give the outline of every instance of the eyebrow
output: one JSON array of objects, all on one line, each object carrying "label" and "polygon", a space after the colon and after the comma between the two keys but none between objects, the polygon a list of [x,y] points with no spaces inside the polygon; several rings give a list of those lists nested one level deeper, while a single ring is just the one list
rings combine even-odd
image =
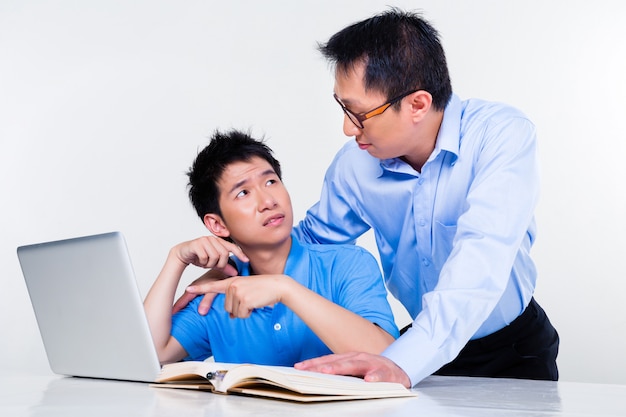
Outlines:
[{"label": "eyebrow", "polygon": [[350,99],[345,99],[339,96],[335,93],[334,93],[342,104],[352,113],[356,115],[360,115],[364,113],[365,112],[359,112],[352,110],[352,107],[356,105],[357,107],[362,106],[358,100],[354,101]]},{"label": "eyebrow", "polygon": [[[231,193],[238,188],[239,188],[249,182],[249,178],[246,178],[234,184],[231,188],[228,193],[230,194]],[[276,175],[275,171],[274,170],[270,168],[262,172],[257,176],[260,177],[266,177],[272,175]]]},{"label": "eyebrow", "polygon": [[336,92],[333,92],[333,93],[341,102],[343,104],[347,106],[349,104],[354,104],[354,102],[348,98],[348,99],[343,98],[339,96]]}]

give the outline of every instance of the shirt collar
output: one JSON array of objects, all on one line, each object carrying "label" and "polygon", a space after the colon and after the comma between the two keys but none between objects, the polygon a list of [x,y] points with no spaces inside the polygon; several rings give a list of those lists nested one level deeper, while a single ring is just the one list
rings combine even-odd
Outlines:
[{"label": "shirt collar", "polygon": [[[284,274],[290,275],[298,266],[302,264],[301,260],[305,258],[306,252],[304,248],[297,238],[292,230],[291,237],[291,248],[285,265],[285,269]],[[305,264],[309,264],[306,261]]]},{"label": "shirt collar", "polygon": [[444,111],[443,119],[439,131],[433,155],[437,154],[442,150],[453,153],[455,156],[454,161],[458,158],[460,146],[460,129],[462,110],[462,104],[458,96],[453,94]]},{"label": "shirt collar", "polygon": [[[458,158],[460,145],[460,126],[462,110],[462,104],[458,96],[453,94],[445,109],[441,125],[437,137],[435,147],[428,160],[430,161],[436,158],[442,150],[452,153],[455,157],[450,161],[454,162]],[[380,160],[381,171],[379,177],[383,174],[384,170],[408,174],[412,175],[416,175],[415,171],[406,163],[399,158],[388,159]]]},{"label": "shirt collar", "polygon": [[[308,261],[306,260],[308,256],[302,244],[298,240],[294,232],[292,230],[291,237],[291,247],[285,266],[284,273],[291,276],[294,271],[301,269],[303,265],[308,265]],[[248,262],[243,262],[235,257],[235,262],[240,276],[250,276],[250,266]]]}]

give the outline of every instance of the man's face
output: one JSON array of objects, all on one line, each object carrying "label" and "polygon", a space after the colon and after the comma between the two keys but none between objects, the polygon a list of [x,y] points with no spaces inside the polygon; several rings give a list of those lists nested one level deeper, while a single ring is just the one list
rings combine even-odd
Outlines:
[{"label": "man's face", "polygon": [[[413,125],[410,118],[410,113],[407,108],[410,104],[401,102],[402,106],[399,112],[394,108],[389,108],[383,113],[363,121],[363,128],[357,127],[348,117],[344,115],[343,131],[346,136],[353,136],[361,149],[365,150],[376,158],[385,159],[403,156],[411,152],[411,137]],[[386,103],[387,97],[379,92],[365,90],[364,81],[365,64],[360,63],[347,73],[342,70],[336,71],[335,86],[335,93],[341,103],[353,113],[359,114],[367,112]]]},{"label": "man's face", "polygon": [[282,182],[269,163],[260,157],[254,157],[249,161],[242,161],[231,164],[224,171],[218,183],[220,194],[219,202],[222,213],[222,218],[230,233],[231,238],[241,246],[258,246],[275,245],[289,238],[293,224],[293,216],[291,203],[289,195]]}]

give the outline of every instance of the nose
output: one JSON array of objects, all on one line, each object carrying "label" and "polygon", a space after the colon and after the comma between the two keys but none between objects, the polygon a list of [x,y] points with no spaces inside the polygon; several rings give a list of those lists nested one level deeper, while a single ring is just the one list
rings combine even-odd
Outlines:
[{"label": "nose", "polygon": [[343,131],[345,135],[349,137],[356,136],[360,133],[361,129],[356,126],[350,119],[347,115],[344,114],[343,127]]},{"label": "nose", "polygon": [[258,203],[259,211],[263,211],[269,209],[275,208],[277,205],[276,199],[274,198],[273,194],[267,190],[263,189],[258,193]]}]

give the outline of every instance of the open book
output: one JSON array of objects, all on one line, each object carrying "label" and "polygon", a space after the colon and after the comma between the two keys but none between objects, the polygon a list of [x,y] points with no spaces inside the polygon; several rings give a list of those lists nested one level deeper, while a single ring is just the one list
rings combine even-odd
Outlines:
[{"label": "open book", "polygon": [[362,379],[354,377],[333,375],[297,370],[291,367],[189,361],[164,365],[160,375],[153,386],[169,388],[181,388],[207,390],[218,393],[226,394],[230,393],[304,402],[366,399],[415,396],[415,393],[405,388],[402,384],[386,382],[366,382]]}]

